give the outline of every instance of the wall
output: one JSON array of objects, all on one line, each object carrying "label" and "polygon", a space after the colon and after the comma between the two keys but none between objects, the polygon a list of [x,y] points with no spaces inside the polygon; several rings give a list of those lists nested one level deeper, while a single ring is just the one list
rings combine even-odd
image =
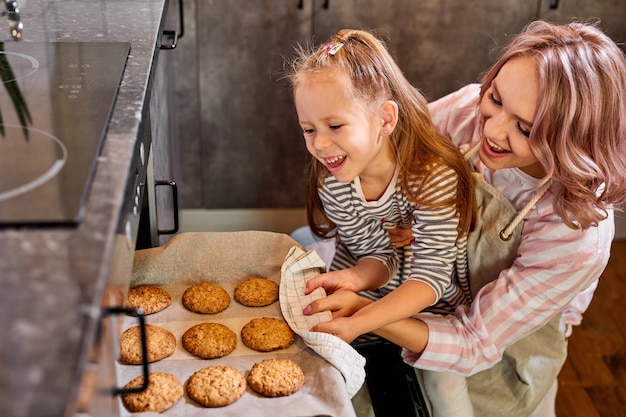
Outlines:
[{"label": "wall", "polygon": [[[502,8],[512,8],[517,3],[495,0],[483,0],[469,4],[463,0],[451,0],[447,2],[394,0],[391,6],[382,2],[383,10],[369,10],[358,0],[344,0],[330,4],[330,9],[324,10],[322,1],[304,0],[302,9],[296,9],[297,2],[271,1],[247,1],[185,0],[185,35],[179,42],[175,65],[179,147],[175,178],[179,187],[182,230],[188,227],[237,227],[231,220],[237,217],[241,224],[261,228],[274,227],[287,210],[300,213],[292,218],[303,219],[304,195],[303,173],[308,157],[297,125],[289,91],[280,81],[283,60],[295,43],[306,43],[315,33],[328,31],[353,19],[368,27],[377,19],[390,20],[377,26],[386,33],[394,33],[390,43],[402,53],[401,60],[408,77],[424,80],[438,68],[428,68],[428,62],[440,62],[447,70],[446,86],[433,89],[426,81],[414,82],[433,97],[444,91],[473,80],[490,62],[490,53],[512,33],[519,31],[525,22],[537,16],[554,21],[569,21],[575,16],[586,18],[602,16],[601,26],[617,41],[626,42],[626,30],[622,17],[626,12],[626,3],[622,0],[560,0],[558,10],[550,9],[550,2],[538,0],[505,14]],[[437,38],[435,31],[439,26],[443,34],[455,30],[466,35],[456,37],[456,43],[446,37],[445,47],[429,47],[432,41],[421,37]],[[397,23],[402,14],[392,10],[419,6],[419,14],[411,13],[420,24]],[[493,43],[485,42],[484,51],[476,52],[476,38],[470,39],[472,33]],[[626,220],[617,217],[618,235],[626,239]],[[467,58],[447,59],[452,51],[466,51]],[[246,110],[259,117],[242,116]],[[420,51],[407,59],[407,51]],[[467,17],[459,16],[458,10],[466,10]],[[472,65],[474,75],[465,74]],[[426,25],[430,20],[437,21],[437,25]],[[502,29],[493,27],[501,23]]]}]

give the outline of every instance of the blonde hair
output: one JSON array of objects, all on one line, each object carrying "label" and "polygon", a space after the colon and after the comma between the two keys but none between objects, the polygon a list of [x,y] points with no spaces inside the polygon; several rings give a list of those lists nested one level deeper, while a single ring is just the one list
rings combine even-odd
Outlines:
[{"label": "blonde hair", "polygon": [[576,229],[596,226],[599,221],[607,217],[607,208],[626,201],[626,60],[623,53],[613,41],[594,25],[577,22],[564,25],[556,25],[541,21],[531,23],[506,46],[497,62],[484,74],[480,93],[481,99],[504,64],[513,57],[529,57],[536,63],[541,94],[529,140],[531,148],[553,182],[555,211],[569,227]]},{"label": "blonde hair", "polygon": [[[430,169],[434,164],[448,166],[454,170],[458,177],[456,197],[452,201],[444,202],[445,206],[455,206],[460,216],[459,231],[461,235],[467,233],[471,227],[475,210],[475,197],[470,169],[458,149],[446,138],[439,133],[431,120],[426,99],[409,83],[381,40],[369,32],[358,30],[345,29],[340,31],[327,42],[321,45],[315,50],[307,51],[300,47],[296,48],[296,57],[292,62],[287,75],[294,89],[302,82],[313,77],[347,76],[351,85],[346,86],[354,97],[356,104],[372,111],[385,101],[392,100],[399,106],[398,122],[389,139],[400,169],[402,186],[416,203],[433,206],[432,202],[420,198],[420,186],[415,194],[410,193],[408,183],[411,178],[420,178],[423,184],[431,174]],[[331,236],[335,226],[325,214],[318,193],[325,177],[330,173],[317,159],[312,158],[309,168],[307,203],[307,216],[309,224],[316,235],[324,237]]]}]

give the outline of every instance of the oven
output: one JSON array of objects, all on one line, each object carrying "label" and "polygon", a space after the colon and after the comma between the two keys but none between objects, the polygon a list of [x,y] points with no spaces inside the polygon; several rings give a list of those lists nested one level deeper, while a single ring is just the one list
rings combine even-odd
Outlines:
[{"label": "oven", "polygon": [[[23,3],[20,15],[15,1],[7,2],[3,20],[16,30],[12,40],[0,35],[0,229],[2,300],[2,335],[12,335],[1,345],[0,414],[19,416],[117,415],[119,397],[112,395],[117,386],[114,364],[117,353],[118,323],[126,313],[117,311],[125,303],[133,257],[143,228],[141,219],[148,218],[150,185],[148,175],[154,135],[150,126],[149,99],[159,97],[151,92],[161,59],[157,49],[175,47],[177,34],[169,30],[157,35],[166,24],[164,7],[174,2],[142,0],[122,8],[113,1],[95,2],[32,1]],[[78,390],[81,377],[83,390]]]},{"label": "oven", "polygon": [[[128,42],[0,42],[0,214],[0,228],[17,231],[76,231],[83,222],[93,179],[101,150],[131,47]],[[116,233],[109,281],[103,291],[101,310],[94,321],[94,337],[84,365],[80,386],[70,400],[66,415],[105,416],[119,415],[117,380],[114,365],[116,359],[121,315],[135,314],[141,323],[142,317],[134,312],[121,309],[125,302],[134,251],[140,245],[148,246],[152,244],[148,235],[149,225],[140,226],[142,218],[149,221],[148,194],[149,156],[152,141],[148,110],[146,105],[129,169]]]}]

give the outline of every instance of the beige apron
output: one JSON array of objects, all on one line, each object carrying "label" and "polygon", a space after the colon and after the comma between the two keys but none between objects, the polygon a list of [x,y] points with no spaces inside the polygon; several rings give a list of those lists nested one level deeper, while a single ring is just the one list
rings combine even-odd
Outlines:
[{"label": "beige apron", "polygon": [[[522,417],[530,416],[556,380],[567,354],[567,340],[560,328],[560,314],[543,327],[505,349],[502,360],[490,368],[467,378],[468,389],[475,417]],[[482,174],[473,172],[478,211],[475,227],[468,236],[468,263],[470,282],[470,289],[473,297],[486,284],[498,278],[500,272],[510,267],[515,259],[521,239],[524,217],[547,191],[549,183],[545,184],[521,211],[517,211],[498,189],[486,182]],[[358,416],[373,416],[366,389],[362,389],[353,399]],[[469,161],[475,154],[477,146],[465,154]],[[421,370],[416,369],[417,377],[423,382]]]},{"label": "beige apron", "polygon": [[[491,368],[467,378],[468,388],[474,409],[474,415],[481,417],[514,417],[529,416],[534,410],[555,381],[567,355],[567,341],[562,331],[559,330],[560,316],[557,316],[542,328],[505,349],[502,360]],[[549,186],[548,184],[541,188],[523,210],[517,212],[508,200],[494,187],[486,182],[481,174],[474,173],[476,184],[476,193],[478,209],[477,223],[475,228],[468,237],[468,253],[469,273],[472,295],[476,295],[477,291],[485,284],[497,278],[501,271],[510,267],[515,259],[520,241],[524,217],[543,195]]]}]

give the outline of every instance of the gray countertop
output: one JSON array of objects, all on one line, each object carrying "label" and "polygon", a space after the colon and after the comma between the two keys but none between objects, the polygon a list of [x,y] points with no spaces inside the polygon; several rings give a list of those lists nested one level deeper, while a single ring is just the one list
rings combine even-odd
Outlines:
[{"label": "gray countertop", "polygon": [[[22,42],[105,41],[131,42],[131,50],[104,144],[99,157],[83,220],[77,228],[59,228],[39,230],[0,229],[0,416],[64,416],[68,400],[73,396],[94,332],[94,324],[99,318],[102,295],[112,273],[111,269],[124,193],[150,84],[150,75],[158,50],[156,46],[160,37],[162,16],[168,0],[18,0],[24,26]],[[0,28],[8,33],[8,21],[2,16]],[[129,269],[120,271],[122,275],[131,273]],[[122,281],[130,277],[118,276]],[[7,38],[2,31],[0,39]]]}]

